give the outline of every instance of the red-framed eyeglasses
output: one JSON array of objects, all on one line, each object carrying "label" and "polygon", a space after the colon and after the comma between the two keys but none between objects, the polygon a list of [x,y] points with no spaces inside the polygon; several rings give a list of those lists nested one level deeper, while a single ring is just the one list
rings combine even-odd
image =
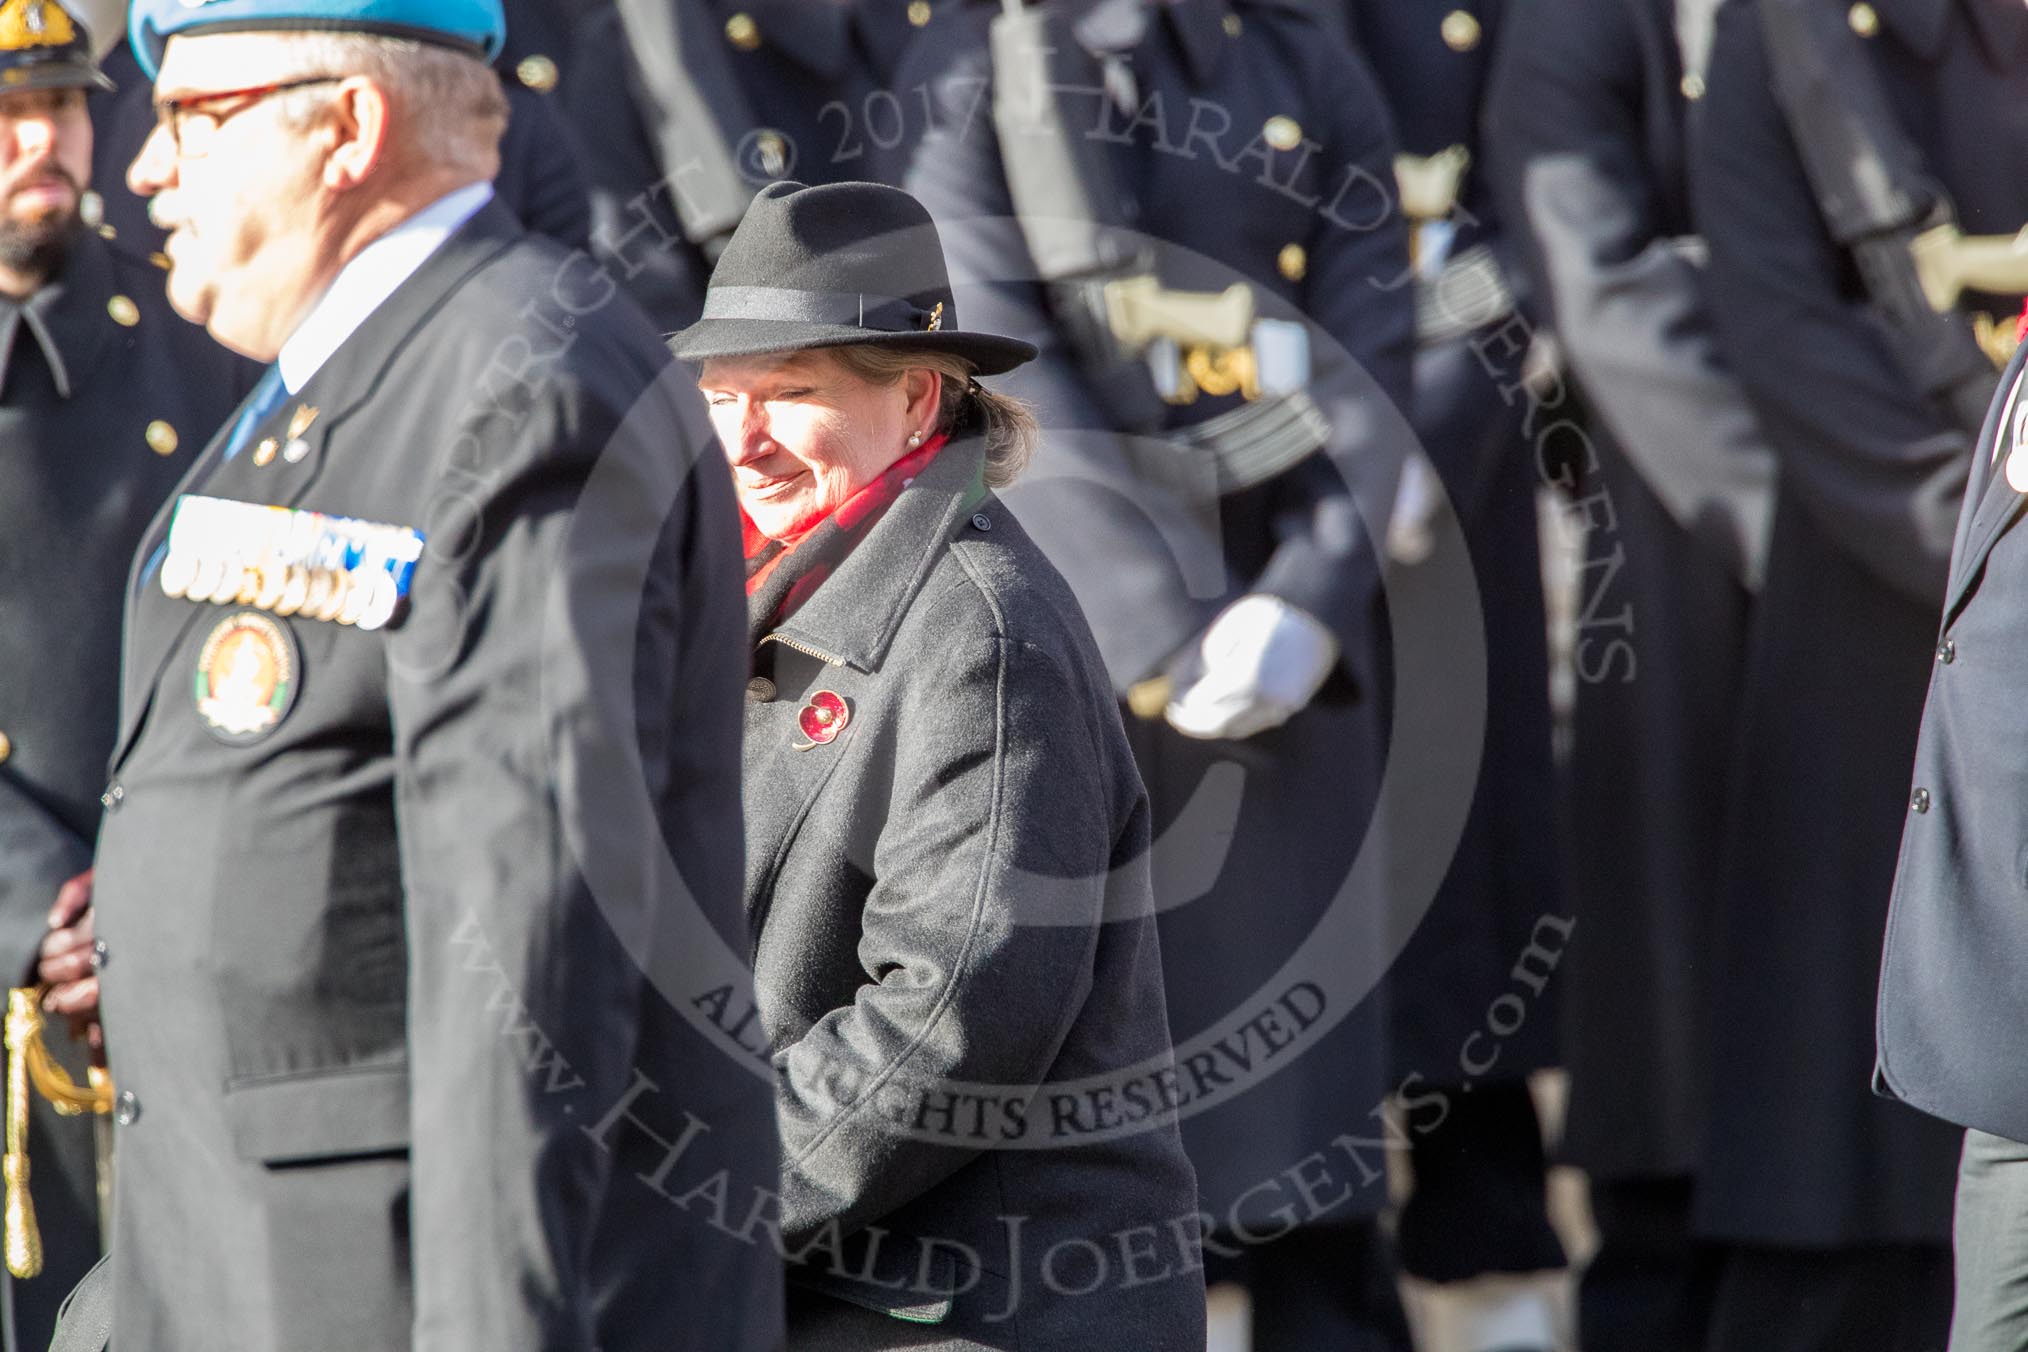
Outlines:
[{"label": "red-framed eyeglasses", "polygon": [[[186,158],[200,158],[207,152],[211,138],[225,121],[275,95],[321,84],[337,83],[349,77],[338,75],[322,75],[239,89],[200,93],[156,100],[154,105],[158,127],[167,130],[180,155]],[[239,99],[238,106],[217,110],[208,106]]]}]

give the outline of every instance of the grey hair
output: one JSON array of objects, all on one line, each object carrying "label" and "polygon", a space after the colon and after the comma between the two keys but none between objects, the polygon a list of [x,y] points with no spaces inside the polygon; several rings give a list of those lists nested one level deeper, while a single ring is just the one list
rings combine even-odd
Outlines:
[{"label": "grey hair", "polygon": [[1016,480],[1032,456],[1038,439],[1038,423],[1029,406],[1019,399],[984,388],[973,379],[977,368],[968,360],[947,352],[914,351],[871,345],[845,345],[827,349],[850,373],[876,384],[892,385],[914,369],[929,369],[943,377],[936,431],[949,434],[975,413],[983,427],[985,450],[984,480],[989,488],[1004,488]]},{"label": "grey hair", "polygon": [[[497,75],[481,59],[434,44],[376,34],[333,31],[273,33],[281,70],[273,77],[278,81],[316,75],[363,75],[385,90],[399,114],[398,144],[433,166],[492,178],[498,173],[499,143],[507,122],[508,104]],[[317,88],[284,93],[283,115],[296,129],[308,129],[322,106]]]}]

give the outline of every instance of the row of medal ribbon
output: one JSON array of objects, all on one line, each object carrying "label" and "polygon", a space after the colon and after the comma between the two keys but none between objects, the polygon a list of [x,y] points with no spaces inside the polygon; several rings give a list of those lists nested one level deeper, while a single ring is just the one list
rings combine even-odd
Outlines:
[{"label": "row of medal ribbon", "polygon": [[424,548],[424,536],[413,529],[276,506],[184,494],[176,505],[159,582],[166,596],[197,602],[247,605],[282,616],[296,615],[375,631],[390,622],[409,593],[415,566]]}]

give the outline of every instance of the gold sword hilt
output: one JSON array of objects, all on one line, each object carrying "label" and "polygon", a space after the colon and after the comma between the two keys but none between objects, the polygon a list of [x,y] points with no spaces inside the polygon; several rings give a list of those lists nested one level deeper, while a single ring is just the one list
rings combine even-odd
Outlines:
[{"label": "gold sword hilt", "polygon": [[4,1182],[4,1261],[9,1274],[24,1279],[39,1275],[43,1265],[42,1243],[29,1185],[30,1167],[27,1149],[31,1084],[63,1116],[110,1113],[114,1097],[111,1079],[100,1067],[91,1068],[87,1085],[80,1087],[50,1053],[44,1039],[44,1018],[41,1006],[46,986],[10,988],[8,995],[4,1037],[8,1058],[4,1157],[0,1157],[0,1182]]}]

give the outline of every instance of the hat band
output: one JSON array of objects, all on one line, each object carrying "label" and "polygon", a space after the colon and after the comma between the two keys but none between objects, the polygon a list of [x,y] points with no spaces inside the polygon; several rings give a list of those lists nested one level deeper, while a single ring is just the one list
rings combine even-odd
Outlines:
[{"label": "hat band", "polygon": [[924,330],[934,314],[905,299],[860,293],[811,291],[769,287],[717,286],[708,288],[701,318],[709,320],[781,321],[852,327],[884,332],[906,333]]}]

